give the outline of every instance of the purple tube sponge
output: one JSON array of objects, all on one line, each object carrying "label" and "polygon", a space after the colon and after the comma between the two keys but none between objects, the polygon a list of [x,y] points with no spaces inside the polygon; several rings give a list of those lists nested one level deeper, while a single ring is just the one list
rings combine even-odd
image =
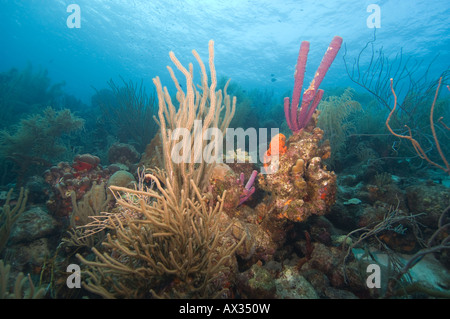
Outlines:
[{"label": "purple tube sponge", "polygon": [[337,54],[342,44],[342,38],[336,35],[331,42],[322,60],[308,89],[303,93],[300,107],[300,97],[302,89],[309,47],[309,42],[303,41],[301,44],[296,67],[293,93],[292,98],[292,104],[289,100],[289,96],[284,99],[284,110],[287,123],[292,132],[297,132],[307,125],[319,103],[323,95],[324,91],[318,88],[320,85]]},{"label": "purple tube sponge", "polygon": [[[255,187],[253,185],[255,180],[258,173],[257,170],[253,170],[251,175],[247,183],[244,188],[243,192],[240,197],[240,200],[239,205],[243,204],[255,191]],[[240,175],[240,179],[239,181],[240,185],[244,186],[244,181],[245,177],[243,172]]]}]

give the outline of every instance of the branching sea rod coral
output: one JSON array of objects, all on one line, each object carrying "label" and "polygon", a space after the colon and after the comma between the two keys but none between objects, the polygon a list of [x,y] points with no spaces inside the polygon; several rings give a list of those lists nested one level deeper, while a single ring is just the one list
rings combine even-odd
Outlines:
[{"label": "branching sea rod coral", "polygon": [[[450,165],[444,153],[441,148],[436,132],[433,116],[434,116],[434,110],[439,91],[441,85],[442,77],[438,80],[438,85],[436,89],[434,99],[430,111],[430,130],[431,128],[434,144],[438,152],[443,163],[443,165],[438,164],[429,158],[418,141],[412,137],[412,132],[409,126],[405,125],[408,130],[408,134],[403,135],[394,132],[391,127],[389,123],[391,118],[395,111],[397,106],[397,96],[394,89],[392,77],[390,80],[391,90],[394,97],[394,105],[387,119],[385,124],[391,134],[399,138],[409,140],[413,146],[418,156],[422,159],[426,160],[430,164],[445,172],[450,176]],[[442,122],[443,117],[440,117],[438,121],[442,124],[445,129],[449,131],[450,128]],[[450,89],[447,85],[447,87],[450,92]]]},{"label": "branching sea rod coral", "polygon": [[[176,298],[215,297],[223,293],[223,285],[232,270],[234,251],[238,248],[240,243],[224,240],[232,225],[222,230],[219,223],[225,194],[214,207],[207,205],[206,197],[201,195],[193,180],[190,181],[196,197],[190,198],[185,202],[180,202],[175,196],[171,187],[163,188],[155,176],[147,173],[146,177],[154,180],[158,191],[150,189],[142,190],[133,190],[120,187],[110,187],[116,196],[120,209],[127,218],[120,220],[118,215],[108,215],[110,225],[115,225],[115,235],[109,235],[103,245],[107,252],[101,253],[93,248],[97,261],[89,261],[78,255],[82,262],[93,269],[86,272],[90,277],[85,284],[85,288],[106,298],[117,298],[169,297]],[[138,218],[132,216],[143,216]],[[169,184],[169,180],[164,181]]]},{"label": "branching sea rod coral", "polygon": [[[202,72],[202,92],[198,92],[193,82],[193,67],[189,64],[189,71],[185,69],[171,51],[170,58],[186,78],[186,94],[182,89],[172,69],[168,68],[177,89],[178,108],[174,105],[166,87],[163,88],[158,77],[154,78],[159,102],[159,119],[163,167],[153,169],[151,174],[145,174],[144,178],[153,181],[157,189],[146,188],[141,180],[136,190],[112,186],[117,202],[116,212],[94,217],[93,227],[107,228],[111,230],[103,244],[104,252],[92,248],[97,260],[90,261],[78,254],[78,258],[90,268],[86,272],[88,278],[84,284],[86,289],[107,298],[181,297],[186,298],[217,297],[223,294],[231,276],[236,269],[235,251],[245,239],[236,240],[229,235],[232,223],[225,227],[221,221],[223,202],[227,191],[218,199],[212,199],[202,192],[206,187],[211,170],[216,164],[206,160],[198,162],[195,158],[200,148],[205,150],[207,129],[214,126],[222,130],[227,128],[233,116],[236,102],[226,94],[226,87],[216,92],[216,82],[213,42],[209,42],[209,63],[212,86],[208,86],[208,79],[205,67],[198,54],[193,51]],[[182,128],[194,135],[194,120],[202,120],[201,142],[190,140],[187,145],[190,152],[184,161],[174,162],[171,154],[179,141],[172,139],[172,131]]]},{"label": "branching sea rod coral", "polygon": [[0,260],[0,299],[39,299],[44,297],[47,291],[42,287],[35,287],[31,279],[30,275],[26,276],[21,272],[18,275],[14,283],[11,287],[8,285],[10,274],[11,265],[6,263],[2,260]]},{"label": "branching sea rod coral", "polygon": [[[178,110],[174,104],[166,87],[162,86],[159,77],[153,79],[157,92],[159,104],[158,120],[160,126],[161,142],[163,149],[162,160],[165,172],[170,178],[176,194],[181,195],[181,189],[184,189],[183,201],[191,196],[189,180],[192,178],[202,191],[208,180],[208,176],[215,164],[208,158],[204,158],[208,146],[207,129],[212,128],[217,128],[224,132],[229,125],[235,113],[236,97],[231,98],[227,93],[228,81],[223,90],[216,91],[217,82],[214,61],[214,43],[211,39],[209,43],[209,65],[211,77],[209,85],[205,66],[196,51],[192,51],[200,67],[201,73],[201,86],[202,92],[198,91],[193,81],[193,65],[189,63],[189,71],[180,63],[173,52],[169,52],[171,60],[186,78],[186,94],[182,89],[171,67],[167,67],[177,90],[176,98],[178,103]],[[190,154],[183,154],[184,159],[176,163],[172,159],[172,152],[180,140],[172,140],[172,132],[180,129],[189,131],[191,137],[195,135],[196,139],[192,138],[188,141],[182,141],[188,144],[185,149],[190,150]],[[194,132],[196,120],[202,120],[201,132]],[[199,160],[199,156],[203,156],[203,160]]]},{"label": "branching sea rod coral", "polygon": [[10,189],[7,195],[6,201],[0,213],[0,254],[5,247],[8,241],[12,226],[24,211],[25,210],[28,197],[28,190],[24,190],[22,187],[16,204],[12,209],[10,204],[12,195],[13,189]]}]

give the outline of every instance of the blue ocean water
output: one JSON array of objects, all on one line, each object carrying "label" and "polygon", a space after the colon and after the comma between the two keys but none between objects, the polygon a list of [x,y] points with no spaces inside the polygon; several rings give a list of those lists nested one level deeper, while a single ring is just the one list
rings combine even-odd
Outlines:
[{"label": "blue ocean water", "polygon": [[[127,79],[138,80],[143,79],[150,88],[153,76],[159,75],[165,84],[170,82],[165,66],[171,64],[167,53],[172,50],[184,61],[193,61],[190,51],[196,49],[203,58],[207,55],[207,43],[212,38],[216,43],[216,66],[219,74],[250,88],[269,88],[281,93],[292,88],[293,73],[300,43],[305,40],[311,42],[307,76],[311,77],[333,36],[342,36],[350,58],[355,58],[365,44],[373,38],[373,29],[366,25],[371,12],[366,11],[370,4],[377,4],[381,10],[381,25],[377,32],[377,49],[382,47],[388,57],[395,56],[401,48],[405,57],[410,57],[427,65],[435,56],[440,55],[432,67],[432,75],[438,75],[448,67],[450,42],[448,18],[450,7],[447,1],[325,1],[268,1],[264,0],[246,1],[155,1],[76,1],[81,10],[81,27],[69,29],[66,23],[71,12],[66,11],[72,1],[9,1],[3,0],[0,15],[1,45],[0,70],[24,66],[28,62],[48,69],[50,78],[55,82],[65,80],[67,91],[88,102],[93,93],[91,86],[101,88],[109,78],[117,79],[119,74]],[[342,59],[343,49],[322,85],[349,84]]]},{"label": "blue ocean water", "polygon": [[[173,271],[143,278],[112,270],[114,281],[129,289],[119,289],[103,278],[104,291],[86,287],[93,279],[83,272],[83,289],[73,289],[66,282],[69,265],[101,275],[101,267],[88,263],[94,259],[93,246],[121,266],[151,268],[129,251],[154,247],[145,241],[142,247],[129,245],[120,252],[110,244],[105,249],[106,236],[92,236],[92,242],[75,232],[95,215],[119,211],[106,188],[119,171],[125,187],[143,179],[136,168],[155,164],[161,147],[154,116],[158,106],[152,79],[158,76],[173,96],[177,92],[166,66],[174,66],[168,54],[172,51],[185,67],[192,61],[196,83],[200,83],[199,68],[191,51],[195,49],[206,64],[209,40],[214,40],[215,66],[218,78],[231,79],[230,92],[238,97],[237,108],[231,127],[276,128],[284,135],[283,145],[274,152],[269,141],[262,143],[264,156],[281,155],[284,171],[275,177],[255,175],[264,166],[261,161],[251,166],[232,165],[204,183],[210,209],[223,188],[236,197],[225,205],[221,226],[235,225],[250,237],[230,258],[234,266],[211,277],[204,295],[226,298],[313,298],[317,299],[378,298],[450,298],[450,270],[448,223],[450,216],[450,130],[450,1],[365,0],[313,1],[291,0],[126,0],[30,0],[22,1],[0,0],[0,143],[0,261],[12,265],[11,272],[0,263],[0,269],[10,284],[23,271],[39,289],[39,297],[55,298],[142,297],[205,297],[192,287],[203,280],[204,269],[185,276]],[[302,40],[310,43],[303,90],[307,89],[329,45],[335,35],[343,38],[342,46],[319,88],[325,89],[318,116],[299,131],[289,130],[283,109],[283,98],[292,96],[297,58]],[[381,287],[371,287],[365,272],[357,272],[368,264],[381,266]],[[392,116],[390,132],[385,122],[394,104],[389,82],[392,76],[400,107]],[[122,208],[122,212],[139,224],[144,215]],[[13,297],[14,284],[2,290],[5,298]],[[224,242],[228,246],[240,233],[236,229]],[[182,88],[187,85],[181,72],[175,70]],[[131,206],[139,201],[132,195],[125,197]],[[249,156],[244,151],[236,149],[232,156]],[[430,106],[434,107],[434,123],[430,123]],[[13,206],[18,219],[8,218]],[[204,224],[202,218],[185,227]],[[441,76],[439,95],[433,100]],[[24,201],[21,186],[29,192]],[[192,238],[201,238],[197,229]],[[146,240],[154,240],[150,230]],[[111,234],[120,230],[111,226]],[[57,112],[68,107],[68,113]]]}]

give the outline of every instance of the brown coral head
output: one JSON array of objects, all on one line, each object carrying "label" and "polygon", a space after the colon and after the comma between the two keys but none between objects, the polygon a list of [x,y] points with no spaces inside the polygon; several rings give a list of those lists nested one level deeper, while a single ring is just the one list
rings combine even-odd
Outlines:
[{"label": "brown coral head", "polygon": [[79,154],[74,158],[74,162],[72,165],[73,168],[78,171],[89,171],[94,168],[97,167],[100,162],[100,158],[96,156],[89,154]]}]

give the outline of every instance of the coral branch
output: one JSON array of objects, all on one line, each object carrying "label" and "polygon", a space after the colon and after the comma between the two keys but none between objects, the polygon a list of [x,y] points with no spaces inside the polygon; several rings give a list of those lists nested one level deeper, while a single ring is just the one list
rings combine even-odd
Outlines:
[{"label": "coral branch", "polygon": [[434,109],[438,95],[441,84],[442,76],[439,80],[430,112],[430,125],[435,144],[439,154],[445,166],[440,165],[429,158],[417,140],[412,137],[411,130],[408,125],[404,125],[408,129],[409,135],[403,135],[395,133],[392,129],[389,124],[390,120],[396,109],[397,105],[397,96],[393,87],[393,80],[391,77],[390,82],[391,90],[394,97],[394,105],[387,119],[385,124],[391,134],[397,137],[402,139],[406,139],[410,141],[419,157],[425,160],[432,165],[442,170],[450,175],[450,167],[448,162],[444,154],[441,149],[439,141],[436,134],[433,117],[434,113]]},{"label": "coral branch", "polygon": [[5,248],[9,238],[12,228],[12,226],[17,220],[20,216],[25,210],[27,202],[28,196],[28,191],[21,187],[19,196],[17,202],[13,208],[11,208],[11,198],[13,190],[11,188],[7,194],[6,201],[0,213],[0,254],[4,248]]}]

